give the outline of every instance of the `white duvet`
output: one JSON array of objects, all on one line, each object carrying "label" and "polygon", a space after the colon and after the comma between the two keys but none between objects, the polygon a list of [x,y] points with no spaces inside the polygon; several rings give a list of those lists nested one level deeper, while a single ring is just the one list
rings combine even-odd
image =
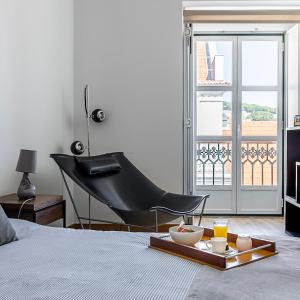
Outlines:
[{"label": "white duvet", "polygon": [[26,221],[16,220],[10,220],[20,240],[0,247],[0,300],[37,299],[129,299],[184,299],[195,275],[204,266],[148,248],[149,234],[143,233],[110,232],[86,231],[48,227],[34,224]]}]

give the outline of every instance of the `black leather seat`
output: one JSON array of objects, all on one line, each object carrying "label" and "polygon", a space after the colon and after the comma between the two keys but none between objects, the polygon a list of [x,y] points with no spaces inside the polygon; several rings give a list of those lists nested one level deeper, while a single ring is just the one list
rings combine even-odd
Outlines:
[{"label": "black leather seat", "polygon": [[[63,154],[52,154],[50,155],[64,172],[85,191],[98,200],[110,207],[127,224],[150,227],[172,221],[180,215],[192,215],[202,202],[204,207],[208,195],[202,196],[191,196],[168,193],[158,187],[147,178],[126,158],[122,152],[118,152],[89,157],[76,157]],[[114,159],[114,169],[110,171],[95,174],[92,172],[87,172],[81,167],[82,163],[87,162],[88,167],[93,167],[93,162],[98,163],[102,160],[107,162],[109,157]],[[108,170],[107,166],[95,166],[95,169]]]}]

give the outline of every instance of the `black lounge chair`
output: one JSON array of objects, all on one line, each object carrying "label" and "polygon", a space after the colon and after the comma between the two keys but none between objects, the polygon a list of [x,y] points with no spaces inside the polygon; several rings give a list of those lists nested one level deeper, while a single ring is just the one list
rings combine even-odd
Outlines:
[{"label": "black lounge chair", "polygon": [[[102,155],[87,157],[80,157],[61,154],[52,154],[50,155],[55,161],[58,164],[78,219],[83,229],[82,220],[91,220],[91,219],[80,217],[66,181],[64,174],[65,173],[76,183],[91,196],[110,207],[128,226],[155,227],[157,232],[159,224],[164,224],[178,218],[178,216],[200,216],[199,225],[203,213],[208,195],[200,196],[192,196],[169,193],[159,188],[147,178],[126,158],[122,152],[115,152]],[[202,203],[202,208],[200,213],[194,212]],[[106,222],[108,221],[92,219],[96,221]]]}]

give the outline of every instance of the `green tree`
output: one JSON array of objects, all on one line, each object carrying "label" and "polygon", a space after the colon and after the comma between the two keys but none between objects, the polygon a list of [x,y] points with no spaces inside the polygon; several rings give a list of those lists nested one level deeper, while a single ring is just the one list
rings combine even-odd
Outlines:
[{"label": "green tree", "polygon": [[[249,115],[247,117],[248,120],[257,121],[267,121],[274,120],[274,116],[276,113],[276,109],[268,106],[263,106],[255,104],[243,103],[242,106],[242,111],[247,112]],[[223,101],[223,107],[224,111],[229,110],[233,109],[232,108],[231,102],[227,101]],[[223,120],[226,119],[224,115],[223,116]]]},{"label": "green tree", "polygon": [[232,107],[230,106],[232,106],[231,103],[232,102],[227,101],[223,101],[223,109],[226,110],[231,110]]},{"label": "green tree", "polygon": [[270,121],[274,119],[273,115],[274,114],[268,111],[253,111],[248,117],[247,119],[249,119],[253,121]]},{"label": "green tree", "polygon": [[262,111],[272,113],[272,114],[276,112],[276,109],[266,106],[262,106],[255,104],[243,103],[242,108],[242,110],[247,111],[245,112],[251,113],[259,111]]}]

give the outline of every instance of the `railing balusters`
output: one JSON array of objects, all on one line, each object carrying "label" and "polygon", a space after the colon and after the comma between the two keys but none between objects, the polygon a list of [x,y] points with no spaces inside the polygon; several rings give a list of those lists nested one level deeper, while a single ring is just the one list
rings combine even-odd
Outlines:
[{"label": "railing balusters", "polygon": [[[196,185],[232,185],[231,168],[232,157],[231,142],[221,141],[223,142],[202,142],[196,141],[196,161],[197,165],[196,174]],[[260,181],[262,186],[271,185],[276,185],[274,175],[277,168],[277,146],[276,142],[252,142],[242,142],[241,147],[241,184],[247,186],[257,186]],[[257,171],[259,167],[261,167],[261,172]],[[270,170],[268,170],[268,166],[270,166]]]}]

